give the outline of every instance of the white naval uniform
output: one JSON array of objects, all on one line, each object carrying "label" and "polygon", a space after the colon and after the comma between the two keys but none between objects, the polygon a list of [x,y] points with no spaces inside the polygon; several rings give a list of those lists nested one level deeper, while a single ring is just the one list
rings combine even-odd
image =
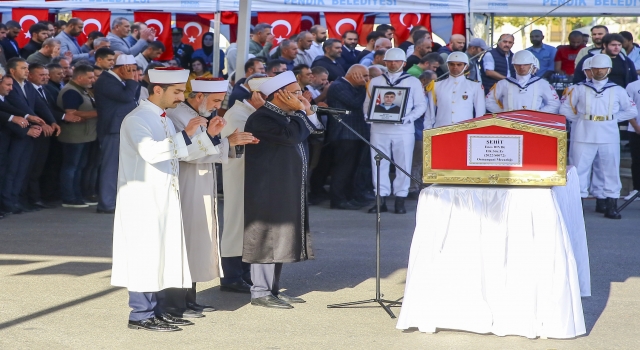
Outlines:
[{"label": "white naval uniform", "polygon": [[118,178],[118,185],[114,223],[113,248],[112,285],[125,287],[132,292],[154,292],[169,288],[191,288],[192,284],[183,229],[183,221],[181,210],[179,180],[179,160],[191,160],[218,153],[217,149],[205,133],[194,136],[188,146],[182,133],[177,133],[171,120],[161,116],[164,111],[156,105],[148,101],[142,101],[140,105],[128,114],[124,119],[121,127]]},{"label": "white naval uniform", "polygon": [[[366,98],[363,107],[364,115],[367,120],[372,90],[374,86],[391,86],[386,82],[385,75],[395,87],[409,87],[409,91],[405,111],[402,120],[402,124],[372,123],[371,128],[371,143],[387,155],[392,156],[394,161],[406,170],[410,171],[412,163],[413,150],[415,141],[415,129],[413,122],[422,116],[426,112],[428,103],[423,91],[423,87],[417,78],[411,76],[405,77],[407,73],[400,72],[396,73],[386,73],[381,76],[372,79],[369,84]],[[402,171],[396,171],[396,176],[393,183],[394,194],[399,197],[407,197],[410,184],[410,180]],[[391,192],[391,186],[389,176],[389,162],[383,159],[380,166],[381,175],[380,196],[389,196]],[[376,180],[375,152],[371,152],[373,172],[373,184],[376,189]],[[394,84],[401,79],[400,83]]]},{"label": "white naval uniform", "polygon": [[606,80],[595,81],[577,85],[567,93],[560,108],[560,114],[564,115],[572,122],[571,143],[569,154],[569,164],[574,165],[578,173],[582,198],[587,198],[589,191],[590,177],[594,160],[597,156],[603,175],[604,182],[603,189],[603,196],[607,198],[619,198],[621,186],[619,174],[620,156],[620,141],[618,123],[636,117],[638,113],[636,106],[623,88]]},{"label": "white naval uniform", "polygon": [[[235,157],[235,152],[230,151],[228,138],[223,138],[216,147],[218,153],[192,160],[182,160],[178,163],[180,168],[179,177],[184,232],[191,278],[193,282],[206,282],[221,276],[221,270],[219,242],[219,222],[215,163],[226,163],[230,157]],[[198,112],[184,102],[173,109],[167,110],[167,116],[173,123],[177,132],[184,129],[191,119],[199,116]],[[206,135],[206,129],[200,127],[192,138],[197,137],[202,134]]]},{"label": "white naval uniform", "polygon": [[430,129],[436,127],[446,126],[484,115],[486,111],[485,106],[485,96],[482,84],[468,79],[464,76],[454,77],[450,76],[443,81],[435,82],[433,90],[428,93],[429,107],[425,116],[424,129]]},{"label": "white naval uniform", "polygon": [[537,77],[532,77],[530,74],[525,76],[518,75],[517,78],[507,78],[500,81],[494,85],[486,98],[486,107],[489,112],[495,113],[523,109],[535,110],[538,111],[557,114],[560,107],[560,99],[555,90],[547,81]]}]

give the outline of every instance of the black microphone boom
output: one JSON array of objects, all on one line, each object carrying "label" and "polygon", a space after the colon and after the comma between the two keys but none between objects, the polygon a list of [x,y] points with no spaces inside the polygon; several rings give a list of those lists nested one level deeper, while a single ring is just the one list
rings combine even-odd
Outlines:
[{"label": "black microphone boom", "polygon": [[333,114],[331,115],[340,114],[350,115],[352,112],[348,110],[335,108],[325,107],[321,107],[316,105],[312,105],[311,108],[312,111],[318,113]]}]

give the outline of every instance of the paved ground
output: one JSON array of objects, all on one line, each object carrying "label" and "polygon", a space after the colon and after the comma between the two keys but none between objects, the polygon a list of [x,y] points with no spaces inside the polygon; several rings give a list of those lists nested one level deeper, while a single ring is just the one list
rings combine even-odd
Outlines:
[{"label": "paved ground", "polygon": [[[608,220],[592,213],[594,202],[589,201],[586,217],[591,263],[593,297],[583,299],[588,335],[574,340],[531,340],[521,337],[501,337],[452,331],[424,334],[417,331],[403,332],[395,329],[395,321],[379,308],[344,309],[327,309],[326,304],[372,298],[375,290],[374,277],[375,261],[374,216],[361,212],[334,211],[324,207],[312,207],[310,215],[317,257],[315,261],[284,266],[282,283],[292,295],[302,295],[308,302],[291,310],[273,310],[251,307],[246,296],[220,292],[217,280],[199,286],[198,301],[216,306],[220,309],[181,332],[166,334],[127,330],[126,323],[128,312],[126,290],[109,286],[112,216],[95,214],[89,209],[58,209],[14,216],[0,221],[0,349],[138,349],[163,346],[196,349],[579,349],[640,349],[640,201],[627,208],[621,221]],[[402,297],[415,213],[415,202],[411,202],[410,215],[383,214],[382,289],[387,299],[396,299]]]}]

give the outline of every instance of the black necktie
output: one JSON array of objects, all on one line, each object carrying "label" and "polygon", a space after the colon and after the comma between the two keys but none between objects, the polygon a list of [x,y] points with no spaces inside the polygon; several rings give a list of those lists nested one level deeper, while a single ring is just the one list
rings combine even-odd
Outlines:
[{"label": "black necktie", "polygon": [[38,91],[43,98],[44,99],[46,100],[46,96],[44,92],[42,87],[40,87],[39,86]]}]

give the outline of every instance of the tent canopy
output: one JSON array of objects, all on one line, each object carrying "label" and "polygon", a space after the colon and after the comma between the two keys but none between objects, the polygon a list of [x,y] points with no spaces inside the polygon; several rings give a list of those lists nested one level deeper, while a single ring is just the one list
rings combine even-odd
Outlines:
[{"label": "tent canopy", "polygon": [[[251,10],[262,12],[370,12],[393,13],[426,13],[437,14],[468,13],[468,0],[253,0]],[[98,9],[144,11],[159,11],[183,13],[194,13],[228,11],[239,11],[240,0],[91,0],[67,0],[55,1],[33,0],[0,1],[0,7],[71,9]]]},{"label": "tent canopy", "polygon": [[[400,13],[426,13],[437,14],[468,13],[468,0],[252,0],[251,11],[270,12],[361,12]],[[220,0],[221,8],[223,10],[237,11],[240,0]]]},{"label": "tent canopy", "polygon": [[492,13],[498,16],[526,16],[528,17],[544,15],[558,6],[563,5],[552,13],[553,16],[589,16],[620,15],[631,16],[640,14],[640,0],[568,0],[528,0],[470,0],[470,12],[475,13]]}]

